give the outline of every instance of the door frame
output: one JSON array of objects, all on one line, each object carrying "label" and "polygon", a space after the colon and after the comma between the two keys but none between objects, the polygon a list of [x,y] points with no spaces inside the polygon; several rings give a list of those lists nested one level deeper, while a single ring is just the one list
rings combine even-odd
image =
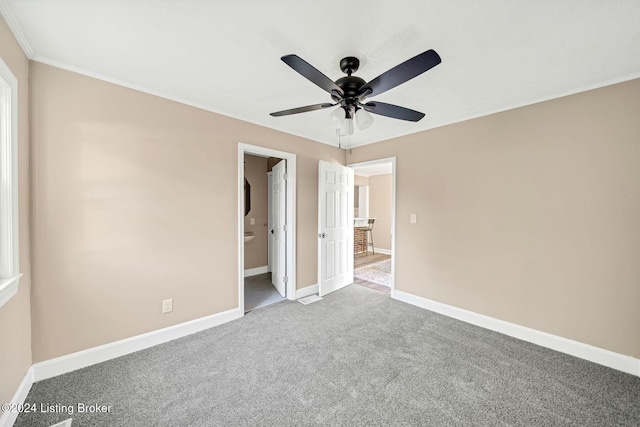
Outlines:
[{"label": "door frame", "polygon": [[237,185],[238,195],[237,199],[238,231],[238,299],[239,307],[244,316],[244,194],[244,155],[248,154],[264,157],[275,157],[285,160],[287,165],[286,210],[285,216],[287,225],[286,248],[286,275],[288,279],[286,286],[286,299],[295,300],[296,288],[296,154],[238,142],[238,170]]},{"label": "door frame", "polygon": [[[268,198],[267,229],[271,231],[273,222],[272,215],[272,198],[270,197],[272,189],[272,178],[273,174],[270,170],[267,174],[267,190]],[[273,254],[272,255],[273,248],[272,241],[272,237],[271,233],[268,233],[267,244],[268,255],[267,272],[272,272]]]},{"label": "door frame", "polygon": [[396,156],[392,157],[377,159],[369,161],[347,164],[347,166],[356,169],[357,167],[366,166],[383,163],[391,163],[392,167],[392,200],[391,223],[391,281],[391,286],[390,297],[395,298],[396,280]]}]

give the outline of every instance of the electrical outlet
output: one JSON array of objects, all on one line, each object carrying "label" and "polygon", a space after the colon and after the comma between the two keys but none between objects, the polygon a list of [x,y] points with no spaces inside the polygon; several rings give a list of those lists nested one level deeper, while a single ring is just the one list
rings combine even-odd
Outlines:
[{"label": "electrical outlet", "polygon": [[417,215],[415,214],[411,214],[410,217],[410,223],[414,224],[417,223]]},{"label": "electrical outlet", "polygon": [[250,225],[255,225],[255,218],[250,218]]},{"label": "electrical outlet", "polygon": [[167,299],[162,301],[162,313],[167,313],[172,312],[173,308],[172,306],[173,304],[173,300],[171,299]]}]

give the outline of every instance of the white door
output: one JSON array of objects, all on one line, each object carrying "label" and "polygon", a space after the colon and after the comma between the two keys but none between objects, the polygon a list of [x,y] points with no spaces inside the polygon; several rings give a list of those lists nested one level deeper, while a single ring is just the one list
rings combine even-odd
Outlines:
[{"label": "white door", "polygon": [[341,288],[353,282],[354,233],[353,227],[354,185],[354,174],[353,169],[331,163],[319,161],[319,232],[318,236],[319,244],[318,251],[319,255],[318,272],[319,295],[322,296]]},{"label": "white door", "polygon": [[286,281],[285,277],[286,271],[286,161],[282,160],[272,168],[272,180],[271,203],[272,227],[270,231],[273,248],[272,259],[272,284],[284,298],[286,290]]},{"label": "white door", "polygon": [[273,234],[269,231],[273,229],[272,210],[272,202],[273,198],[272,189],[272,172],[267,172],[268,179],[267,183],[268,187],[268,235],[268,272],[272,272],[273,268]]}]

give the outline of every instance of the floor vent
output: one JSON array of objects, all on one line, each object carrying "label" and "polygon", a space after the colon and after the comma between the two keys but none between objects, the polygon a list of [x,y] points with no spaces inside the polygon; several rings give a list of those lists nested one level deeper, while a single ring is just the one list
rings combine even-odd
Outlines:
[{"label": "floor vent", "polygon": [[320,296],[314,294],[310,296],[299,299],[297,301],[305,305],[321,300],[322,300],[322,297],[318,297]]}]

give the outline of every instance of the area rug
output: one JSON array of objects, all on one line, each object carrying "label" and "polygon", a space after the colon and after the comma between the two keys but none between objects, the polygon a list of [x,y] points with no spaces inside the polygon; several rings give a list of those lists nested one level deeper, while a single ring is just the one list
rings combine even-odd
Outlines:
[{"label": "area rug", "polygon": [[381,285],[391,287],[391,259],[387,259],[379,262],[360,267],[354,269],[354,277],[369,281]]}]

